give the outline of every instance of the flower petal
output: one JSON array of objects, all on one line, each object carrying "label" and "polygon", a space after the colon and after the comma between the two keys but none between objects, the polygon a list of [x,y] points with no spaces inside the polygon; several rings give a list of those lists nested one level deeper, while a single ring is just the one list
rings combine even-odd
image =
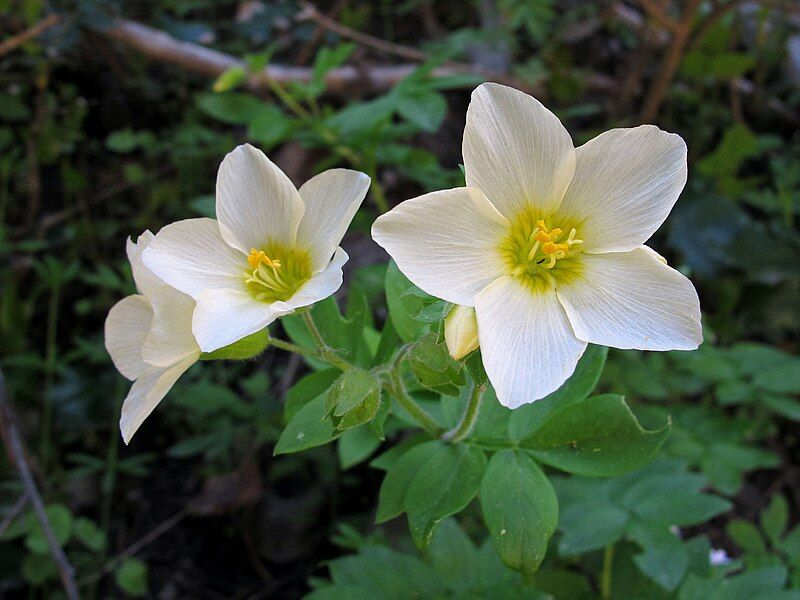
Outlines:
[{"label": "flower petal", "polygon": [[158,290],[166,286],[162,280],[161,280],[144,265],[142,258],[142,254],[155,237],[148,229],[138,237],[135,243],[128,237],[126,248],[128,258],[131,265],[133,277],[139,292],[148,298]]},{"label": "flower petal", "polygon": [[501,404],[510,408],[515,408],[542,398],[560,387],[573,372],[587,345],[576,338],[555,293],[533,293],[513,278],[506,276],[491,284],[477,296],[476,301],[479,340],[484,366]]},{"label": "flower petal", "polygon": [[467,185],[481,189],[502,214],[511,220],[528,206],[545,214],[553,213],[560,204],[575,169],[575,153],[570,135],[556,116],[531,96],[509,87],[493,83],[484,83],[473,92],[467,115],[462,148]]},{"label": "flower petal", "polygon": [[337,248],[333,258],[323,270],[316,273],[303,284],[292,297],[285,301],[279,301],[272,304],[272,309],[282,316],[291,312],[297,308],[310,305],[331,296],[341,287],[343,279],[342,267],[349,258],[346,252],[341,248]]},{"label": "flower petal", "polygon": [[663,131],[653,125],[644,125],[634,128],[609,130],[576,149],[577,162],[575,173],[558,212],[568,219],[585,223],[580,228],[579,237],[584,240],[583,250],[594,253],[625,252],[641,246],[665,220],[679,196],[687,180],[687,151],[685,143],[680,136]]},{"label": "flower petal", "polygon": [[370,178],[363,173],[346,169],[331,169],[314,177],[301,186],[299,193],[305,205],[305,211],[297,233],[297,245],[309,249],[314,270],[322,269],[329,263],[334,252],[344,235],[366,194],[370,184]]},{"label": "flower petal", "polygon": [[231,344],[249,335],[260,331],[284,313],[274,310],[270,304],[256,300],[252,295],[243,289],[228,289],[206,290],[199,295],[192,322],[192,330],[202,352],[211,352]]},{"label": "flower petal", "polygon": [[451,302],[474,307],[475,295],[487,285],[502,275],[503,259],[498,248],[509,227],[508,222],[478,189],[472,188],[458,188],[433,192],[404,202],[376,220],[372,228],[372,238],[389,253],[403,273],[415,284],[428,293]]},{"label": "flower petal", "polygon": [[135,380],[146,367],[142,357],[142,349],[151,324],[153,314],[150,304],[144,296],[138,295],[130,295],[116,303],[110,310],[106,319],[104,335],[106,348],[117,370],[125,377],[130,380]]},{"label": "flower petal", "polygon": [[163,367],[168,367],[190,356],[199,356],[200,349],[192,333],[192,319],[195,303],[191,297],[168,286],[164,285],[150,299],[152,304],[153,316],[151,327],[142,349],[142,357],[148,364]]},{"label": "flower petal", "polygon": [[216,187],[216,210],[222,236],[228,244],[246,253],[252,248],[260,249],[270,242],[294,246],[298,225],[303,215],[304,206],[298,191],[286,175],[259,150],[247,143],[237,147],[224,158],[218,172]]},{"label": "flower petal", "polygon": [[142,255],[144,263],[148,268],[166,283],[196,299],[204,289],[213,289],[238,288],[242,287],[247,266],[246,256],[225,243],[221,235],[217,222],[207,218],[199,218],[179,221],[166,226],[158,233]]},{"label": "flower petal", "polygon": [[134,434],[179,378],[190,366],[196,362],[197,357],[189,357],[168,369],[150,366],[137,378],[130,390],[122,406],[120,422],[120,428],[124,442],[128,444]]},{"label": "flower petal", "polygon": [[702,341],[699,300],[692,283],[680,273],[664,264],[657,253],[645,246],[629,252],[581,256],[585,268],[580,278],[566,285],[560,285],[557,291],[577,337],[588,342],[625,349],[658,350],[688,350],[697,348]]}]

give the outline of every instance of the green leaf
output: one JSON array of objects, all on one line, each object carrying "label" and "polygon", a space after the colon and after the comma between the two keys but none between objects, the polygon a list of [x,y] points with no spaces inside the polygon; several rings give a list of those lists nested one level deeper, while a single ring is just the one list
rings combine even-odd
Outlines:
[{"label": "green leaf", "polygon": [[0,118],[4,121],[10,121],[14,122],[25,121],[30,118],[30,110],[26,104],[16,95],[5,93],[0,93]]},{"label": "green leaf", "polygon": [[800,402],[792,398],[765,394],[759,397],[760,403],[775,413],[783,417],[796,422],[800,422]]},{"label": "green leaf", "polygon": [[677,587],[687,570],[689,563],[689,557],[680,539],[666,527],[634,520],[628,527],[628,535],[640,545],[644,551],[632,558],[642,572],[666,590],[671,591]]},{"label": "green leaf", "polygon": [[654,494],[641,502],[634,508],[634,512],[643,519],[671,525],[685,526],[698,524],[706,521],[730,509],[731,503],[727,500],[716,496],[705,494],[690,494],[683,490],[676,490],[670,493]]},{"label": "green leaf", "polygon": [[753,384],[765,390],[779,394],[800,394],[800,360],[793,364],[787,364],[760,372],[753,378]]},{"label": "green leaf", "polygon": [[325,89],[325,76],[330,70],[343,64],[350,56],[356,48],[356,43],[341,43],[333,49],[325,45],[319,49],[316,55],[312,72],[312,80],[306,87],[306,93],[312,97],[318,97]]},{"label": "green leaf", "polygon": [[31,553],[24,557],[21,566],[21,572],[24,579],[31,584],[35,586],[41,585],[49,579],[54,579],[58,576],[58,571],[57,567],[49,553],[41,554]]},{"label": "green leaf", "polygon": [[200,94],[196,100],[198,106],[203,113],[224,123],[232,125],[244,125],[257,118],[264,109],[264,103],[256,97],[249,94],[234,92],[226,92],[224,93],[208,93]]},{"label": "green leaf", "polygon": [[506,566],[530,576],[536,571],[544,558],[549,540],[555,530],[558,519],[558,502],[550,482],[533,459],[522,451],[503,450],[494,454],[482,479],[480,491],[481,504],[485,521],[501,559]]},{"label": "green leaf", "polygon": [[146,595],[148,590],[148,569],[146,564],[137,558],[128,558],[115,570],[115,580],[117,584],[123,591],[132,596],[139,597]]},{"label": "green leaf", "polygon": [[511,440],[518,442],[533,435],[551,413],[565,407],[568,403],[580,401],[588,396],[594,389],[602,373],[608,353],[608,348],[603,346],[589,345],[577,365],[575,371],[559,389],[545,397],[533,403],[522,406],[512,411],[508,426],[508,433]]},{"label": "green leaf", "polygon": [[608,476],[622,473],[648,462],[663,443],[669,432],[669,423],[659,430],[651,431],[643,429],[621,396],[607,394],[569,403],[565,408],[552,412],[531,437],[522,440],[520,446],[531,449],[537,459],[557,468],[571,473],[596,476]]},{"label": "green leaf", "polygon": [[413,346],[409,354],[409,363],[412,370],[422,385],[435,392],[450,396],[457,396],[460,392],[459,388],[466,384],[466,378],[460,364],[450,357],[446,345],[436,341],[436,334],[429,334]]},{"label": "green leaf", "polygon": [[313,372],[305,376],[292,386],[287,393],[287,398],[284,411],[287,422],[291,420],[300,409],[311,401],[325,393],[336,379],[339,377],[340,371],[335,368],[329,368]]},{"label": "green leaf", "polygon": [[333,414],[333,421],[339,431],[343,431],[370,421],[376,414],[381,403],[381,382],[374,373],[358,369],[350,369],[340,375],[329,389],[325,399],[325,416]]},{"label": "green leaf", "polygon": [[347,469],[364,461],[377,449],[381,442],[372,431],[369,426],[361,426],[346,431],[338,438],[337,451],[340,465],[343,469]]},{"label": "green leaf", "polygon": [[486,465],[485,455],[479,449],[462,445],[451,445],[435,440],[415,446],[390,465],[380,491],[376,522],[381,523],[397,516],[405,511],[408,515],[409,524],[415,543],[422,549],[427,547],[435,527],[440,521],[464,508],[476,494]]},{"label": "green leaf", "polygon": [[628,513],[620,508],[605,505],[587,508],[577,506],[575,510],[566,509],[562,512],[559,527],[563,532],[558,544],[559,553],[563,556],[574,556],[594,550],[600,549],[621,539],[629,519]]},{"label": "green leaf", "polygon": [[766,553],[766,545],[757,527],[751,522],[740,519],[736,519],[729,522],[726,527],[726,531],[733,541],[745,552],[761,555]]},{"label": "green leaf", "polygon": [[385,547],[374,545],[365,545],[355,554],[343,557],[329,563],[331,578],[337,586],[355,586],[369,591],[369,598],[384,600],[405,600],[411,598],[425,599],[444,598],[446,586],[441,577],[426,563],[416,556],[400,553]]},{"label": "green leaf", "polygon": [[431,441],[414,446],[397,459],[388,468],[380,489],[375,522],[380,524],[399,515],[405,511],[405,496],[411,482],[424,464],[432,457],[439,446],[439,442]]},{"label": "green leaf", "polygon": [[445,444],[437,441],[432,443],[432,452],[411,481],[404,499],[404,506],[408,515],[409,527],[415,544],[423,551],[428,545],[435,527],[445,518],[462,510],[477,494],[486,465],[486,456],[480,449],[470,446]]},{"label": "green leaf", "polygon": [[90,519],[84,517],[80,517],[75,520],[74,529],[74,536],[78,539],[88,548],[96,552],[100,552],[106,547],[107,541],[105,532],[101,529]]},{"label": "green leaf", "polygon": [[280,435],[274,450],[275,455],[298,452],[310,448],[325,444],[336,438],[338,434],[330,418],[325,417],[325,396],[319,396],[305,405],[294,415]]},{"label": "green leaf", "polygon": [[394,261],[390,261],[386,272],[385,285],[386,299],[390,318],[396,332],[405,343],[416,341],[429,326],[413,317],[421,312],[424,306],[434,300],[432,297],[426,298],[408,292],[416,287],[401,272]]},{"label": "green leaf", "polygon": [[442,94],[431,90],[421,90],[417,89],[401,95],[398,101],[397,110],[401,116],[424,131],[431,132],[438,130],[447,113],[447,104]]},{"label": "green leaf", "polygon": [[[46,506],[45,511],[52,530],[59,545],[63,546],[70,538],[72,534],[74,523],[72,513],[67,507],[62,504],[51,504]],[[49,554],[50,550],[44,533],[38,520],[33,512],[28,513],[28,534],[25,540],[26,547],[32,552],[39,554]]]},{"label": "green leaf", "polygon": [[260,113],[249,120],[248,121],[247,137],[257,143],[261,148],[265,150],[269,149],[276,144],[284,140],[292,128],[292,122],[290,118],[286,116],[280,108],[271,104],[264,104]]},{"label": "green leaf", "polygon": [[763,530],[773,546],[777,545],[788,524],[788,505],[784,496],[780,494],[776,494],[772,499],[769,505],[760,515],[760,523]]},{"label": "green leaf", "polygon": [[228,69],[218,76],[212,86],[213,91],[218,93],[227,92],[237,87],[247,79],[247,73],[246,68],[239,66]]},{"label": "green leaf", "polygon": [[426,557],[437,572],[453,587],[459,590],[469,590],[478,586],[478,574],[474,566],[478,563],[478,553],[476,547],[454,518],[449,518],[442,522],[436,531],[427,550]]},{"label": "green leaf", "polygon": [[713,56],[710,62],[710,73],[720,79],[730,79],[741,76],[753,68],[756,61],[755,57],[750,54],[743,52],[725,52]]}]

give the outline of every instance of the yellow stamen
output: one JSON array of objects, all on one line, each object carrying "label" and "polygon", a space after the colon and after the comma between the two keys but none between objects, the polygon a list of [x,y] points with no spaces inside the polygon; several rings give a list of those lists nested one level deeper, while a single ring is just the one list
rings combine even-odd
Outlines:
[{"label": "yellow stamen", "polygon": [[273,270],[281,268],[281,264],[279,260],[272,260],[264,251],[253,248],[251,248],[250,253],[247,258],[248,263],[253,269],[257,269],[260,265],[264,264],[274,269]]}]

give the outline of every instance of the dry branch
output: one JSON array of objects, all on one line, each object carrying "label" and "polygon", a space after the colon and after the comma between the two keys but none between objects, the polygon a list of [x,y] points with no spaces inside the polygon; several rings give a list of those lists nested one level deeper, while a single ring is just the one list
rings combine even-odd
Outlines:
[{"label": "dry branch", "polygon": [[79,600],[80,596],[74,578],[74,571],[57,539],[47,516],[44,504],[38,491],[27,457],[26,451],[18,428],[16,416],[9,402],[2,372],[0,370],[0,433],[11,463],[15,465],[19,473],[27,498],[31,503],[36,517],[43,531],[52,557],[58,569],[65,593],[69,600]]},{"label": "dry branch", "polygon": [[3,41],[0,45],[0,57],[14,50],[18,47],[30,40],[40,35],[55,26],[61,22],[61,17],[55,13],[51,14],[28,29]]},{"label": "dry branch", "polygon": [[[230,68],[245,68],[245,63],[241,60],[224,53],[195,44],[178,40],[166,33],[133,21],[119,20],[113,27],[103,32],[106,36],[140,51],[150,58],[175,64],[192,71],[216,77]],[[330,70],[325,77],[327,92],[335,94],[348,94],[385,91],[412,73],[418,66],[414,64],[401,64],[363,67],[343,66]],[[273,64],[251,75],[247,81],[247,87],[252,90],[269,90],[268,81],[284,84],[291,82],[306,83],[312,79],[313,71],[309,68],[278,65]],[[475,74],[531,92],[535,92],[528,84],[505,74],[489,73],[464,65],[438,67],[431,72],[432,77],[444,77],[462,74]]]}]

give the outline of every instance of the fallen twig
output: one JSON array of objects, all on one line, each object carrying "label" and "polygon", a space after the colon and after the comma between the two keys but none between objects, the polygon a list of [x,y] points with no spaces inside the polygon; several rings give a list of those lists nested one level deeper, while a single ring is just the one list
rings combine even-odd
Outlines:
[{"label": "fallen twig", "polygon": [[358,42],[381,51],[414,61],[426,61],[428,57],[425,52],[412,47],[386,41],[353,29],[342,24],[319,11],[314,5],[306,1],[301,1],[302,9],[295,18],[299,21],[310,20],[322,27],[341,36]]},{"label": "fallen twig", "polygon": [[28,29],[7,39],[0,43],[0,57],[14,50],[18,47],[30,40],[38,36],[60,23],[61,19],[60,14],[52,13]]},{"label": "fallen twig", "polygon": [[17,424],[16,416],[9,402],[2,372],[0,370],[0,434],[11,462],[15,465],[20,475],[25,493],[32,505],[35,514],[43,531],[52,557],[58,569],[65,593],[69,600],[79,600],[80,596],[74,578],[74,571],[57,539],[47,516],[43,502],[39,493],[28,462],[24,445]]},{"label": "fallen twig", "polygon": [[192,509],[192,504],[190,503],[162,522],[141,538],[129,546],[117,555],[106,562],[102,569],[96,572],[83,577],[80,581],[81,585],[85,585],[98,580],[106,574],[111,572],[125,560],[135,555],[143,549],[153,543],[161,536],[181,522],[185,517],[189,515]]},{"label": "fallen twig", "polygon": [[[100,33],[136,49],[151,58],[179,65],[190,70],[212,76],[218,76],[231,68],[246,68],[244,61],[221,52],[195,44],[178,40],[164,32],[133,21],[119,20],[114,26]],[[385,91],[412,73],[417,68],[416,64],[371,66],[362,68],[347,65],[335,68],[327,72],[325,77],[326,89],[329,93],[340,94],[344,93]],[[292,82],[307,83],[313,78],[313,69],[272,64],[250,75],[245,85],[252,90],[269,90],[269,81],[284,84]],[[431,77],[446,77],[455,75],[474,74],[530,92],[536,92],[530,85],[515,78],[501,73],[491,73],[465,65],[447,65],[432,70]]]},{"label": "fallen twig", "polygon": [[[691,37],[695,15],[702,0],[688,0],[679,20],[673,30],[673,37],[660,66],[658,74],[651,84],[645,97],[641,111],[640,118],[642,122],[651,122],[656,118],[667,91],[679,66]],[[645,8],[650,9],[652,3],[645,3]]]}]

